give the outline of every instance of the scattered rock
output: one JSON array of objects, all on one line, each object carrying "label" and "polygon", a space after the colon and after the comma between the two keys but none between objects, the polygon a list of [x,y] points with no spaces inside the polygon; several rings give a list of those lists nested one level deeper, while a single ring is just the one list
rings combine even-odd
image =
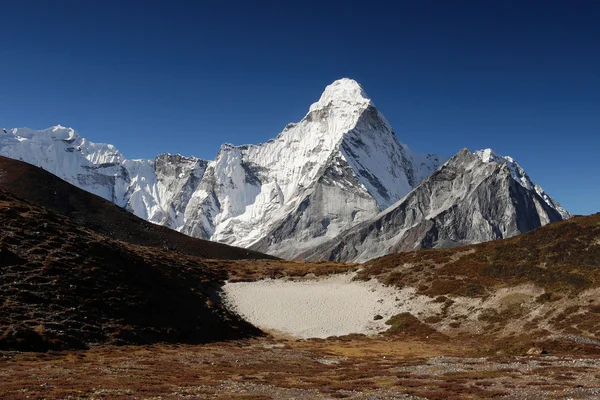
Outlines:
[{"label": "scattered rock", "polygon": [[527,355],[536,355],[547,354],[547,351],[544,349],[536,347],[532,347],[527,351]]}]

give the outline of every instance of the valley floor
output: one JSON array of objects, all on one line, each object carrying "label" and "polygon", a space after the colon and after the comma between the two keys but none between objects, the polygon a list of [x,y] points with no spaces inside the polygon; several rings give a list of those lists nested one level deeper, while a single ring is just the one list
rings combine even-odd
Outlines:
[{"label": "valley floor", "polygon": [[423,341],[405,337],[346,337],[329,339],[291,340],[267,338],[202,345],[107,346],[85,351],[37,353],[0,352],[0,399],[39,399],[43,398],[84,399],[126,398],[130,399],[178,399],[183,398],[206,399],[332,399],[337,398],[360,399],[458,399],[466,398],[549,399],[596,399],[600,397],[600,356],[541,355],[523,356],[494,356],[480,357],[477,341],[448,342],[437,339]]}]

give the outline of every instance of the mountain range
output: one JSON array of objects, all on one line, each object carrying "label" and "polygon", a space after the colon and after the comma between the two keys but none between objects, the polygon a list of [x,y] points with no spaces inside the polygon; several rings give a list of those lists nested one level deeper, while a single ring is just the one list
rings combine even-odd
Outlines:
[{"label": "mountain range", "polygon": [[[355,272],[357,281],[375,279],[391,288],[414,291],[410,298],[411,310],[397,315],[389,334],[415,335],[458,340],[484,334],[489,349],[500,348],[524,352],[533,346],[557,350],[559,345],[582,352],[597,351],[600,325],[598,300],[598,259],[600,248],[600,214],[555,223],[515,237],[451,249],[429,249],[392,254],[360,264],[285,261],[247,250],[193,238],[138,218],[110,202],[72,186],[40,168],[16,160],[0,157],[0,220],[4,228],[0,233],[0,297],[6,300],[0,307],[0,350],[45,351],[51,349],[87,348],[102,344],[197,343],[261,336],[261,331],[243,320],[223,297],[224,282],[260,282],[267,277],[285,283],[296,276],[306,283],[306,275],[324,276]],[[430,189],[459,169],[484,170],[497,167],[491,186],[509,184],[509,193],[523,194],[526,190],[513,179],[506,164],[488,164],[465,149],[422,183]],[[457,208],[473,206],[473,215],[482,212],[469,203],[474,196],[483,196],[488,185],[478,185],[482,188],[465,198],[458,192],[453,199]],[[402,224],[401,206],[390,209],[388,223]],[[527,197],[516,197],[517,202],[504,199],[498,208],[523,203]],[[558,212],[540,203],[547,216],[558,218]],[[418,189],[406,197],[419,199],[425,189]],[[369,221],[351,231],[368,231]],[[462,186],[466,174],[453,179]],[[431,220],[441,228],[443,217]],[[422,210],[433,210],[426,202]],[[311,283],[323,282],[318,277]]]},{"label": "mountain range", "polygon": [[440,155],[415,153],[399,140],[389,123],[356,81],[344,78],[330,84],[300,122],[288,124],[276,138],[259,145],[222,145],[214,161],[163,153],[152,160],[129,160],[112,145],[89,142],[72,129],[58,126],[39,131],[23,128],[12,129],[0,135],[0,155],[21,160],[40,167],[80,188],[100,196],[144,219],[194,237],[246,248],[285,258],[324,259],[343,261],[363,261],[392,252],[432,247],[450,247],[509,237],[549,223],[569,218],[570,214],[539,187],[512,158],[500,156],[489,149],[473,153],[466,149],[449,159]]}]

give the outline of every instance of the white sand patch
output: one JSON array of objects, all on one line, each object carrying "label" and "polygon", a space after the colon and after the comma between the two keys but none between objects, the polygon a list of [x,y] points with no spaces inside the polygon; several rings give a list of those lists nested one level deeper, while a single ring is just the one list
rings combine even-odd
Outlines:
[{"label": "white sand patch", "polygon": [[[405,311],[427,316],[438,313],[441,305],[434,303],[426,296],[417,296],[413,288],[398,289],[384,286],[375,280],[365,282],[352,280],[354,274],[340,274],[321,279],[301,280],[278,279],[274,280],[269,279],[256,282],[226,283],[223,288],[223,300],[228,307],[256,326],[264,330],[272,330],[282,332],[299,338],[323,338],[354,333],[373,334],[386,330],[388,326],[384,324],[390,317]],[[381,315],[382,319],[374,320],[375,315]]]}]

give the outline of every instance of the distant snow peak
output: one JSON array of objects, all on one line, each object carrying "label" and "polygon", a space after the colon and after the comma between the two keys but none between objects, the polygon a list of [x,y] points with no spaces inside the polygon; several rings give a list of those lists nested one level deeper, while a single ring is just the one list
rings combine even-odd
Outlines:
[{"label": "distant snow peak", "polygon": [[484,162],[488,163],[492,162],[501,163],[505,164],[508,167],[512,177],[525,188],[531,190],[536,186],[526,173],[520,166],[512,157],[508,156],[502,156],[493,151],[493,150],[489,148],[487,149],[480,150],[473,153],[477,156]]},{"label": "distant snow peak", "polygon": [[484,162],[490,162],[494,161],[499,158],[501,158],[490,148],[486,148],[488,149],[484,149],[476,151],[473,153],[476,155]]},{"label": "distant snow peak", "polygon": [[48,129],[51,137],[58,140],[65,140],[69,141],[73,140],[78,136],[75,130],[71,128],[60,125],[56,125]]}]

